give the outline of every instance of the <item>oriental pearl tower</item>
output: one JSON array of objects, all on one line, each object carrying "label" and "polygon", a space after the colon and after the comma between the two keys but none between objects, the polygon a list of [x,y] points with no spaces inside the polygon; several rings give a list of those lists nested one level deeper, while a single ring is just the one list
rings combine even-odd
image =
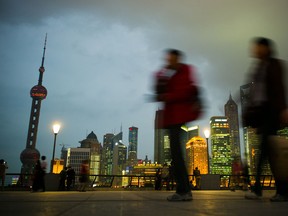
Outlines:
[{"label": "oriental pearl tower", "polygon": [[30,176],[33,172],[33,170],[37,160],[40,158],[40,154],[36,147],[37,134],[39,121],[41,105],[42,100],[46,99],[47,94],[47,90],[42,84],[44,71],[45,71],[44,67],[45,53],[46,51],[47,33],[45,37],[44,47],[41,65],[39,69],[39,77],[38,84],[33,87],[30,92],[30,96],[32,97],[32,103],[29,123],[27,140],[26,143],[26,148],[21,152],[20,159],[22,163],[21,173],[22,180],[21,178],[22,184],[27,185],[29,184]]}]

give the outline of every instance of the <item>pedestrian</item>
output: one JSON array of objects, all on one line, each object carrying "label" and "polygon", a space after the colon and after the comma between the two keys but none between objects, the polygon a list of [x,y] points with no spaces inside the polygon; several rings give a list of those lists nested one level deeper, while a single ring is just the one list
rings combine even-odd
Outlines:
[{"label": "pedestrian", "polygon": [[[269,152],[269,137],[275,135],[282,123],[287,123],[287,106],[285,98],[284,65],[282,61],[275,58],[275,48],[271,39],[260,37],[254,39],[252,42],[252,55],[256,60],[253,71],[251,72],[250,85],[249,105],[247,106],[243,116],[243,120],[244,126],[248,126],[256,128],[261,138],[259,157],[257,164],[257,172],[255,185],[251,192],[245,195],[245,199],[260,199],[262,195],[262,188],[260,180],[263,164],[266,159],[268,159],[272,171],[277,164],[270,163],[273,156],[268,154]],[[272,202],[288,201],[288,183],[279,179],[278,180],[275,175],[276,195],[270,199]]]},{"label": "pedestrian", "polygon": [[89,163],[88,165],[89,161],[87,160],[83,160],[80,168],[80,176],[79,180],[80,184],[79,189],[80,192],[85,192],[86,190],[85,191],[89,178]]},{"label": "pedestrian", "polygon": [[71,189],[71,187],[73,187],[75,183],[75,172],[73,168],[72,169],[71,165],[68,165],[67,174],[67,191],[70,191]]},{"label": "pedestrian", "polygon": [[199,191],[200,188],[201,174],[200,170],[199,170],[197,166],[193,171],[193,177],[195,178],[196,184],[195,189],[198,189]]},{"label": "pedestrian", "polygon": [[166,185],[166,190],[169,191],[170,189],[170,177],[169,168],[168,164],[164,164],[163,169],[162,167],[162,172],[161,176],[163,180],[163,181]]},{"label": "pedestrian", "polygon": [[241,179],[241,177],[243,173],[243,169],[240,157],[235,157],[232,162],[232,176],[230,178],[230,190],[234,192],[236,191],[236,189],[240,187]]},{"label": "pedestrian", "polygon": [[185,201],[192,200],[192,195],[185,163],[181,145],[181,126],[188,122],[189,122],[198,118],[201,112],[201,106],[198,95],[198,89],[195,82],[195,75],[192,67],[186,64],[182,63],[182,59],[183,55],[181,51],[172,49],[166,51],[166,62],[164,67],[160,71],[156,73],[156,79],[155,88],[156,100],[164,103],[164,112],[163,121],[160,126],[169,130],[171,157],[174,164],[174,171],[176,183],[176,193],[167,197],[167,201]]},{"label": "pedestrian", "polygon": [[47,167],[46,156],[41,156],[41,166],[42,170],[41,183],[41,187],[43,191],[44,193],[46,189],[45,184],[45,179]]},{"label": "pedestrian", "polygon": [[4,191],[5,181],[6,173],[6,169],[8,169],[7,163],[3,160],[5,159],[1,159],[0,162],[0,172],[1,186],[1,190]]},{"label": "pedestrian", "polygon": [[61,171],[59,175],[60,175],[59,180],[58,192],[59,191],[65,191],[66,187],[65,182],[66,184],[67,174],[67,167],[64,167],[62,171]]},{"label": "pedestrian", "polygon": [[36,192],[41,189],[42,183],[42,178],[43,172],[41,166],[40,160],[37,160],[36,164],[33,171],[33,177],[32,192]]},{"label": "pedestrian", "polygon": [[155,190],[161,190],[162,182],[161,169],[158,168],[156,172],[155,179]]}]

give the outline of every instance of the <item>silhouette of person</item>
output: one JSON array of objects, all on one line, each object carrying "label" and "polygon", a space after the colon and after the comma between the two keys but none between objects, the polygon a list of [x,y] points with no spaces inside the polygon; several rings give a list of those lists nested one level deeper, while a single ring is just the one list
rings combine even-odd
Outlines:
[{"label": "silhouette of person", "polygon": [[0,172],[1,186],[1,190],[4,191],[5,179],[6,173],[6,169],[8,169],[8,167],[4,160],[2,158],[0,161]]},{"label": "silhouette of person", "polygon": [[[287,106],[286,102],[284,86],[284,73],[285,73],[282,61],[274,57],[275,51],[273,41],[267,38],[260,37],[254,39],[252,42],[252,55],[256,60],[253,72],[252,70],[250,81],[251,85],[248,106],[243,116],[243,120],[244,126],[249,126],[257,128],[257,132],[261,135],[260,152],[259,159],[257,163],[257,170],[256,181],[252,193],[247,193],[245,196],[246,199],[259,199],[262,195],[262,188],[260,180],[263,164],[268,159],[273,173],[273,167],[277,166],[277,164],[273,164],[271,160],[273,156],[269,155],[269,137],[276,134],[282,123],[286,123]],[[269,200],[277,202],[280,201],[288,201],[288,184],[279,179],[278,180],[275,175],[276,191],[276,195]]]},{"label": "silhouette of person", "polygon": [[66,188],[65,185],[67,177],[67,167],[64,167],[62,171],[61,170],[60,175],[59,182],[58,191],[65,191]]},{"label": "silhouette of person", "polygon": [[73,168],[70,166],[72,165],[68,165],[67,174],[67,191],[71,190],[71,187],[74,186],[75,180],[75,172]]},{"label": "silhouette of person", "polygon": [[194,76],[192,67],[186,64],[182,63],[182,59],[183,55],[181,51],[172,49],[166,51],[166,64],[160,71],[156,73],[156,79],[155,88],[156,100],[164,103],[164,112],[163,121],[160,125],[160,127],[165,128],[169,130],[171,157],[174,164],[174,171],[176,183],[176,193],[167,197],[167,201],[185,201],[192,200],[192,194],[187,171],[181,146],[180,134],[182,125],[198,118],[200,114],[200,108],[198,98],[198,89],[195,84]]}]

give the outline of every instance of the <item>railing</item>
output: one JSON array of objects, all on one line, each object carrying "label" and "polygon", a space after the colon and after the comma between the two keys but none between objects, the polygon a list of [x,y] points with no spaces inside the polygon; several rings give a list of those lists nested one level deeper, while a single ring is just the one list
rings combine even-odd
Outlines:
[{"label": "railing", "polygon": [[[89,175],[89,186],[92,188],[144,188],[151,189],[155,187],[156,175]],[[231,189],[232,187],[238,189],[243,189],[245,185],[249,187],[255,183],[255,175],[244,176],[226,175],[216,175],[219,176],[219,189]],[[5,186],[8,188],[23,189],[29,189],[32,182],[32,175],[26,175],[24,176],[18,173],[6,173],[6,182]],[[272,175],[261,175],[261,183],[264,189],[271,189],[275,188],[275,181]],[[170,185],[172,189],[175,188],[175,182],[173,179],[165,180],[163,177],[161,181],[163,187]],[[21,178],[31,179],[29,184],[21,184]],[[79,175],[76,175],[74,184],[76,187],[79,182]],[[193,175],[189,175],[189,180],[190,178],[192,184],[195,184],[195,179]],[[15,180],[13,186],[11,181],[14,176]],[[16,182],[17,177],[19,179],[17,183]]]}]

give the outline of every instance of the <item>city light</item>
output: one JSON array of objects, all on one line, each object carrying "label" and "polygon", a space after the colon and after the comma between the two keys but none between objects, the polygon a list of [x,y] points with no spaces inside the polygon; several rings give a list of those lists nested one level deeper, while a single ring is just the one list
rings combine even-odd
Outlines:
[{"label": "city light", "polygon": [[53,132],[54,134],[58,134],[61,127],[61,125],[57,123],[53,125]]},{"label": "city light", "polygon": [[208,139],[210,136],[210,130],[206,129],[204,131],[205,138]]}]

